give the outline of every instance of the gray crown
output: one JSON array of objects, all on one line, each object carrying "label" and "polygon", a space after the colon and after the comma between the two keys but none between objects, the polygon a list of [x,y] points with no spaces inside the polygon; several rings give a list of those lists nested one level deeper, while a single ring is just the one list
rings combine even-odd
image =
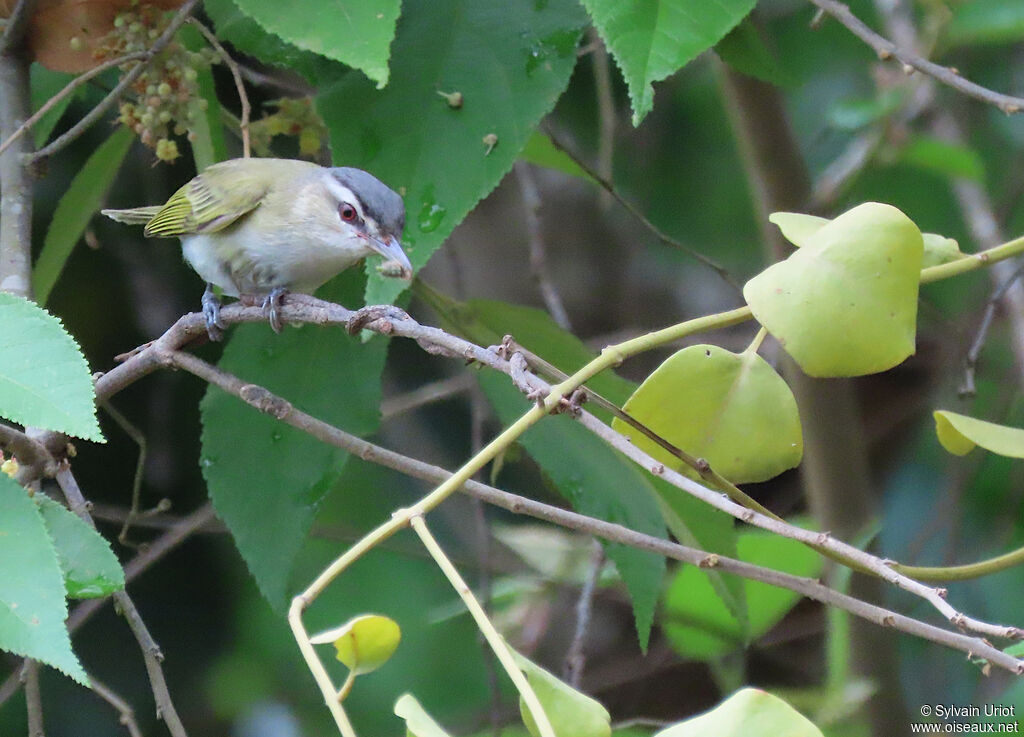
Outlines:
[{"label": "gray crown", "polygon": [[331,174],[340,182],[359,197],[363,212],[377,223],[380,229],[399,238],[404,230],[405,212],[404,202],[398,194],[374,176],[360,169],[349,167],[336,167],[330,169]]}]

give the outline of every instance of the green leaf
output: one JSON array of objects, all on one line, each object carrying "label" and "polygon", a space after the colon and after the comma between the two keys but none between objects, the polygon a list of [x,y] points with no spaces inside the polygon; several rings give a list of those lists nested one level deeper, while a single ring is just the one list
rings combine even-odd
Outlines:
[{"label": "green leaf", "polygon": [[88,678],[73,651],[64,621],[67,615],[63,579],[55,550],[38,507],[24,489],[4,474],[0,473],[0,649],[37,660],[58,669],[83,685],[88,685]]},{"label": "green leaf", "polygon": [[952,47],[982,44],[999,44],[1012,43],[1024,39],[1024,4],[1003,0],[971,0],[971,2],[957,4],[950,20],[945,29],[945,41]]},{"label": "green leaf", "polygon": [[[659,537],[665,537],[665,527],[652,485],[640,469],[613,452],[602,441],[568,417],[556,416],[543,420],[521,436],[519,441],[576,511]],[[605,543],[605,551],[618,569],[632,600],[638,635],[642,647],[646,648],[654,611],[664,576],[665,560],[660,556],[618,544]],[[489,372],[478,377],[485,394],[504,424],[511,424],[530,408],[530,404],[505,376]]]},{"label": "green leaf", "polygon": [[856,376],[883,371],[896,365],[914,352],[918,291],[924,243],[918,227],[897,208],[877,203],[866,203],[848,211],[815,232],[801,249],[749,280],[742,291],[756,319],[767,329],[808,375],[822,377]]},{"label": "green leaf", "polygon": [[[558,737],[611,737],[610,714],[599,702],[576,690],[547,671],[513,650],[512,655],[528,681]],[[520,696],[520,711],[525,725],[533,737],[539,737],[539,730],[524,700]]]},{"label": "green leaf", "polygon": [[[312,523],[318,502],[340,475],[347,454],[252,408],[211,386],[202,402],[201,468],[219,517],[224,521],[264,596],[277,610],[284,607],[289,573]],[[373,432],[379,423],[380,377],[386,353],[386,340],[375,340],[365,345],[340,329],[311,326],[288,328],[278,336],[263,324],[236,326],[220,362],[221,368],[288,399],[294,406],[358,436]],[[328,284],[320,294],[327,300],[350,304],[356,302],[365,282],[357,270],[349,270]]]},{"label": "green leaf", "polygon": [[[415,268],[421,268],[467,213],[497,185],[513,164],[541,118],[551,110],[567,84],[576,60],[576,46],[585,17],[573,0],[512,0],[487,4],[472,0],[438,0],[407,4],[393,46],[391,79],[387,88],[379,91],[359,75],[351,74],[324,90],[317,98],[318,111],[328,124],[335,160],[367,170],[404,195],[407,213],[403,242]],[[390,302],[405,289],[406,283],[377,275],[373,264],[366,264],[370,277],[365,301],[370,304]],[[462,93],[464,106],[452,109],[437,91]],[[493,134],[498,141],[489,154],[483,138]]]},{"label": "green leaf", "polygon": [[23,425],[53,430],[96,442],[104,441],[96,419],[93,385],[89,368],[76,342],[65,330],[60,321],[32,302],[0,291],[0,345],[4,348],[0,353],[0,416]]},{"label": "green leaf", "polygon": [[1024,458],[1024,429],[1016,428],[998,424],[944,410],[938,410],[933,413],[936,425],[936,431],[939,441],[946,450],[955,455],[965,455],[977,446],[1001,455],[1014,458]]},{"label": "green leaf", "polygon": [[107,540],[76,515],[61,504],[40,494],[37,498],[44,522],[55,546],[68,597],[83,599],[104,597],[125,587],[125,580],[123,571]]},{"label": "green leaf", "polygon": [[292,0],[286,12],[281,12],[281,6],[273,0],[234,0],[237,7],[260,24],[266,30],[299,48],[336,60],[361,71],[381,88],[388,83],[388,62],[389,52],[401,6],[400,0],[336,0],[328,6],[317,0]]},{"label": "green leaf", "polygon": [[294,71],[312,82],[317,82],[321,77],[345,73],[345,68],[321,55],[300,49],[277,36],[264,30],[260,24],[241,11],[232,0],[204,0],[203,9],[210,17],[214,24],[218,38],[231,44],[238,50],[273,66]]},{"label": "green leaf", "polygon": [[422,707],[412,694],[406,693],[399,697],[394,706],[394,713],[406,721],[406,737],[449,737],[448,733],[439,726]]},{"label": "green leaf", "polygon": [[713,48],[722,60],[732,68],[744,74],[780,87],[791,87],[794,82],[792,75],[786,70],[777,54],[767,46],[758,27],[747,17],[725,35]]},{"label": "green leaf", "polygon": [[830,106],[827,112],[827,119],[834,128],[845,131],[854,131],[862,129],[887,117],[900,109],[905,102],[906,93],[899,89],[890,89],[869,98],[846,98],[838,100]]},{"label": "green leaf", "polygon": [[[797,247],[801,247],[807,243],[816,232],[831,221],[825,218],[799,213],[778,212],[770,215],[768,219],[779,227],[784,237]],[[958,242],[954,239],[934,233],[922,233],[924,252],[922,262],[922,269],[960,259],[964,254],[960,251]]]},{"label": "green leaf", "polygon": [[[76,75],[49,70],[38,63],[33,63],[30,68],[30,90],[33,112],[37,111],[74,79]],[[40,148],[48,141],[51,133],[66,111],[68,107],[79,95],[81,88],[63,98],[32,127],[35,148]]]},{"label": "green leaf", "polygon": [[950,142],[929,136],[916,136],[900,150],[900,158],[904,162],[947,177],[970,179],[979,182],[984,181],[985,169],[981,157],[977,152],[965,145]]},{"label": "green leaf", "polygon": [[42,250],[35,264],[32,277],[34,294],[40,304],[45,304],[72,250],[81,238],[91,219],[99,208],[120,167],[134,139],[133,132],[121,125],[92,154],[75,176],[57,207],[47,230]]},{"label": "green leaf", "polygon": [[822,733],[814,724],[783,700],[767,692],[753,688],[743,688],[709,712],[677,724],[657,733],[654,737],[823,737]]},{"label": "green leaf", "polygon": [[[555,419],[570,435],[562,438],[547,419],[525,435],[520,441],[578,511],[621,523],[632,528],[662,537],[665,524],[655,521],[660,515],[677,538],[707,550],[729,555],[736,551],[732,519],[656,478],[640,473],[635,465],[618,456],[595,437],[564,417]],[[556,325],[548,314],[538,309],[489,300],[474,300],[460,304],[421,284],[417,294],[441,316],[441,326],[481,345],[497,344],[508,333],[527,349],[569,374],[592,360],[596,355],[574,336]],[[645,643],[650,620],[651,596],[657,597],[664,562],[655,565],[647,554],[613,545],[605,545],[609,556],[615,563],[632,596],[641,644]],[[495,403],[503,422],[512,422],[527,408],[521,394],[511,387],[506,377],[489,377],[485,373],[480,380],[495,389],[490,401]],[[619,406],[637,387],[608,370],[589,380],[587,386]],[[706,575],[737,617],[744,621],[743,593],[736,580],[709,569]],[[593,404],[587,409],[607,422],[611,415]],[[600,459],[602,466],[591,466],[594,458]],[[577,474],[577,468],[587,470],[585,477]],[[604,517],[614,509],[615,518]]]},{"label": "green leaf", "polygon": [[[749,616],[749,635],[716,595],[697,566],[683,565],[679,569],[664,596],[663,629],[673,648],[683,657],[704,660],[717,658],[741,648],[750,639],[756,640],[775,626],[800,598],[797,592],[750,580],[743,580]],[[737,545],[739,557],[747,562],[801,576],[816,577],[822,569],[821,557],[814,551],[799,542],[758,530],[739,534]]]},{"label": "green leaf", "polygon": [[[694,345],[680,350],[660,365],[642,384],[623,407],[624,411],[672,444],[695,457],[706,459],[717,472],[735,484],[765,481],[799,464],[802,456],[802,432],[795,399],[783,379],[754,350],[736,354],[712,345]],[[673,469],[699,480],[699,473],[617,417],[611,426],[632,440],[635,445]]]},{"label": "green leaf", "polygon": [[312,644],[334,643],[337,653],[336,658],[357,675],[369,673],[379,668],[391,658],[400,643],[401,637],[401,628],[393,619],[380,615],[362,615],[353,618],[343,625],[316,635],[309,639]]},{"label": "green leaf", "polygon": [[520,154],[521,159],[535,165],[556,170],[591,182],[589,175],[567,154],[555,146],[549,137],[538,131],[534,131]]},{"label": "green leaf", "polygon": [[653,83],[665,79],[719,41],[753,9],[757,0],[717,0],[711,3],[700,0],[637,0],[627,3],[620,0],[582,0],[607,47],[614,57],[626,80],[633,109],[633,125],[638,125],[653,107]]}]

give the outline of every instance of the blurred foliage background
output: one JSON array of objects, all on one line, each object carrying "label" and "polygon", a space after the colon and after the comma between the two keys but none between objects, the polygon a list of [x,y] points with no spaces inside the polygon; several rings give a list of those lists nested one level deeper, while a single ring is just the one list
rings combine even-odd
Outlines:
[{"label": "blurred foliage background", "polygon": [[[1024,120],[941,87],[927,105],[914,109],[917,75],[905,76],[831,19],[811,28],[814,6],[795,0],[761,0],[753,21],[772,56],[755,68],[774,82],[813,189],[804,209],[833,215],[867,199],[892,203],[925,230],[957,238],[964,252],[979,250],[955,184],[966,179],[983,187],[1005,234],[1024,231]],[[880,555],[919,565],[973,561],[1024,544],[1021,464],[994,456],[950,457],[936,443],[930,412],[937,406],[1012,425],[1024,422],[1009,324],[999,312],[978,364],[976,396],[961,396],[965,359],[994,286],[988,273],[974,273],[923,289],[916,356],[889,372],[851,381],[856,410],[843,419],[868,452],[864,475]],[[756,641],[707,658],[686,657],[666,634],[665,611],[659,608],[647,653],[639,650],[629,599],[611,574],[596,595],[582,688],[605,704],[616,720],[673,721],[709,708],[743,682],[782,694],[833,737],[891,734],[925,703],[1002,703],[1024,708],[1024,685],[998,672],[987,677],[957,653],[888,631],[878,633],[877,672],[851,668],[849,651],[861,647],[842,617],[802,600]],[[411,251],[423,283],[455,300],[482,298],[545,309],[531,265],[522,179],[499,164],[485,174],[501,184],[472,210],[424,265],[438,212],[425,192],[462,186],[458,152],[470,139],[482,157],[480,138],[450,136],[435,120],[451,112],[432,90],[428,109],[395,109],[361,73],[285,43],[246,20],[230,0],[216,0],[198,12],[248,70],[255,121],[275,113],[275,99],[313,97],[327,134],[315,155],[331,150],[336,165],[362,165],[406,191]],[[593,33],[571,32],[567,56],[557,35],[532,56],[572,68],[564,95],[552,82],[545,129],[586,162],[599,161],[601,147],[611,144],[611,178],[618,192],[670,237],[723,265],[741,284],[775,257],[763,239],[723,61],[707,52],[655,88],[653,111],[635,128],[625,82]],[[192,737],[330,734],[333,729],[281,615],[264,601],[227,533],[218,524],[197,535],[128,587],[166,657],[169,686]],[[741,299],[716,273],[658,237],[588,180],[551,167],[526,164],[536,185],[548,276],[564,303],[573,333],[593,348],[684,319],[735,307]],[[494,703],[487,660],[457,599],[411,535],[403,533],[353,568],[310,615],[311,632],[363,611],[385,611],[403,626],[403,645],[388,666],[360,681],[347,705],[364,734],[399,734],[391,708],[398,694],[411,690],[440,721],[460,733],[487,732],[492,712],[503,722],[516,719],[515,700],[503,684]],[[94,371],[110,368],[114,356],[159,335],[182,313],[197,309],[202,286],[171,242],[143,242],[138,233],[96,217],[71,254],[46,304],[78,339]],[[567,534],[548,541],[529,523],[456,497],[436,511],[434,526],[470,582],[488,573],[498,617],[517,646],[557,673],[562,669],[590,544]],[[468,373],[464,367],[396,339],[388,343],[383,378],[384,417],[371,439],[412,456],[454,469],[472,453],[474,434],[488,438],[503,425],[473,381],[440,401],[393,413],[387,404],[426,384]],[[147,437],[144,504],[170,499],[172,511],[146,519],[130,536],[140,544],[208,496],[199,463],[201,382],[188,375],[163,371],[128,388],[111,401]],[[982,85],[1009,92],[1024,89],[1024,16],[1015,0],[903,2],[930,53]],[[427,491],[424,484],[351,458],[324,499],[290,580],[294,593],[345,545]],[[130,700],[146,733],[159,734],[142,662],[126,628],[108,607],[74,637],[75,648],[90,672]],[[81,446],[74,467],[106,534],[115,537],[129,499],[138,448],[102,411],[106,444]],[[474,3],[438,6],[406,0],[392,50],[391,85],[429,75],[430,44],[473,44],[454,19]],[[160,203],[197,171],[184,139],[180,159],[156,164],[152,150],[134,142],[105,197],[105,207]],[[43,685],[49,735],[110,735],[123,729],[107,704],[48,670]],[[51,160],[36,187],[34,226],[39,248],[69,183],[112,131],[105,121]],[[1018,569],[950,587],[950,601],[981,619],[1013,622],[1024,608],[1024,572]],[[507,455],[493,481],[503,488],[554,503],[565,503],[550,479],[525,452]],[[797,470],[747,490],[786,518],[810,514]],[[57,134],[72,125],[117,81],[113,72],[82,88],[55,125]],[[570,571],[542,570],[516,549],[547,544],[583,557]],[[837,191],[826,191],[825,178],[838,158],[860,144],[870,152]],[[307,107],[309,123],[264,140],[265,154],[299,156],[299,130],[322,125]],[[222,65],[213,65],[216,98],[230,117],[240,112],[231,77]],[[405,178],[386,177],[417,154],[416,146],[455,147]],[[0,734],[24,734],[24,704],[20,694],[0,709]],[[884,31],[890,2],[857,0],[849,5],[869,26]],[[639,382],[669,353],[663,350],[626,363],[618,373]],[[881,588],[884,604],[929,619],[924,602]],[[713,336],[719,345],[740,351],[754,334],[748,325]],[[567,1],[557,17],[570,31],[587,25],[582,9]],[[532,122],[496,143],[513,157],[532,133]],[[407,309],[424,323],[439,317],[414,288]],[[951,117],[964,134],[951,144],[937,133],[938,120]],[[882,716],[868,707],[875,686],[896,709]],[[372,127],[381,120],[414,130],[415,146],[392,129]],[[361,275],[344,274],[346,294],[361,294]],[[225,149],[234,156],[241,150],[229,123]],[[33,90],[44,88],[49,71],[35,67]],[[332,401],[342,403],[358,386],[338,386]],[[222,346],[202,345],[196,352],[216,361]],[[462,214],[452,211],[440,231],[449,231]],[[259,505],[260,487],[253,480],[251,504]],[[480,514],[499,535],[481,532]],[[467,87],[466,114],[477,104]]]}]

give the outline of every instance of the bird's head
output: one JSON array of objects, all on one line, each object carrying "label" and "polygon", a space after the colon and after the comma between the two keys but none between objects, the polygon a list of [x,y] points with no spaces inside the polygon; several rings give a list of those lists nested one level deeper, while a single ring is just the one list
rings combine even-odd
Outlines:
[{"label": "bird's head", "polygon": [[369,248],[382,255],[385,259],[397,262],[406,274],[411,276],[412,266],[400,243],[405,221],[405,209],[402,197],[371,174],[359,169],[348,167],[336,167],[323,170],[329,204],[341,232],[364,241]]}]

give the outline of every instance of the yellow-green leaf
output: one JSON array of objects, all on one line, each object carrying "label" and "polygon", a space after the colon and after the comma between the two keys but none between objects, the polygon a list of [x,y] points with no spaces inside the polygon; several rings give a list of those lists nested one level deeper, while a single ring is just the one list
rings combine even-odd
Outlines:
[{"label": "yellow-green leaf", "polygon": [[744,295],[756,319],[773,335],[808,375],[821,377],[856,376],[883,371],[897,365],[914,352],[919,278],[923,255],[923,238],[917,226],[901,211],[886,204],[868,202],[850,210],[803,239],[804,246],[785,260],[769,267],[744,285]]},{"label": "yellow-green leaf", "polygon": [[922,268],[928,267],[950,262],[960,258],[964,255],[960,250],[958,242],[954,239],[937,234],[929,233],[923,233],[923,240],[924,252],[922,264]]},{"label": "yellow-green leaf", "polygon": [[[512,651],[515,661],[528,680],[558,737],[611,737],[610,716],[606,709],[595,700],[573,688],[517,652]],[[520,711],[525,725],[533,737],[539,737],[539,731],[524,701],[520,697]]]},{"label": "yellow-green leaf", "polygon": [[965,455],[977,446],[1004,456],[1016,458],[1024,458],[1024,429],[1011,427],[978,419],[944,410],[936,410],[934,414],[938,439],[946,450],[956,455]]},{"label": "yellow-green leaf", "polygon": [[412,694],[406,693],[399,697],[394,706],[394,713],[406,721],[406,737],[449,737],[448,733],[441,728],[423,708]]},{"label": "yellow-green leaf", "polygon": [[401,630],[395,621],[383,615],[360,615],[341,626],[318,634],[309,639],[314,644],[334,643],[337,653],[337,659],[358,675],[372,672],[385,663],[393,654],[397,648],[401,638]]},{"label": "yellow-green leaf", "polygon": [[[754,351],[736,354],[712,345],[694,345],[681,350],[669,358],[648,377],[622,409],[675,446],[692,455],[707,460],[716,471],[735,483],[765,481],[799,464],[802,456],[802,433],[796,402],[786,382]],[[640,448],[674,469],[696,477],[693,470],[628,424],[617,418],[613,422],[613,428],[629,437]]]},{"label": "yellow-green leaf", "polygon": [[786,702],[770,693],[754,688],[745,688],[738,691],[718,706],[706,713],[672,726],[657,733],[655,737],[822,737],[822,732],[811,722]]}]

